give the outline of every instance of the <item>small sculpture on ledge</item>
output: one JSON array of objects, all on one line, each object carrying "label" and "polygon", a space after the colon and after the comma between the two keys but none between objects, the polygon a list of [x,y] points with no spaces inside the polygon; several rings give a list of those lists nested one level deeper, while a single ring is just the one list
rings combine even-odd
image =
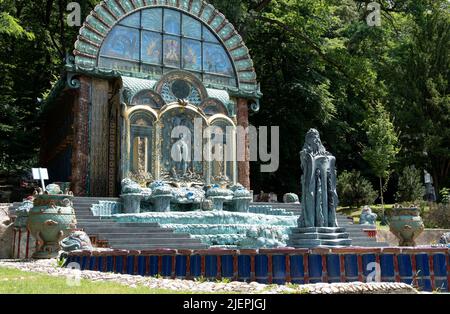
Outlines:
[{"label": "small sculpture on ledge", "polygon": [[364,206],[361,213],[360,218],[359,224],[362,225],[374,225],[376,224],[377,214],[373,213],[371,208],[368,206]]},{"label": "small sculpture on ledge", "polygon": [[62,250],[66,252],[70,252],[78,250],[87,250],[92,251],[93,247],[89,237],[85,232],[81,231],[73,231],[67,238],[63,239],[60,243]]},{"label": "small sculpture on ledge", "polygon": [[450,248],[450,232],[446,232],[448,233],[444,233],[441,237],[439,243],[440,244],[444,245],[448,245]]},{"label": "small sculpture on ledge", "polygon": [[299,198],[297,194],[292,193],[288,193],[283,196],[283,202],[289,204],[300,204]]}]

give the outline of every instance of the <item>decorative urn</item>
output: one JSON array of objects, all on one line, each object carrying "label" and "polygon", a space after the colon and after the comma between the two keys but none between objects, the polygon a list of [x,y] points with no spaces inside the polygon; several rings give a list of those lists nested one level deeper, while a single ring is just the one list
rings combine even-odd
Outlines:
[{"label": "decorative urn", "polygon": [[142,189],[139,184],[130,179],[124,179],[121,184],[122,186],[122,192],[120,196],[123,203],[123,210],[125,214],[135,214],[140,213],[141,201],[144,197],[143,192],[142,194]]},{"label": "decorative urn", "polygon": [[36,259],[45,259],[57,257],[60,249],[60,241],[71,233],[76,227],[77,222],[74,210],[72,206],[73,195],[62,194],[59,186],[50,185],[46,188],[48,194],[36,195],[34,200],[33,207],[29,212],[27,226],[33,236],[37,241],[36,251],[32,257]]},{"label": "decorative urn", "polygon": [[172,188],[168,185],[161,181],[156,181],[150,185],[150,186],[153,191],[151,198],[153,203],[153,207],[156,212],[170,212],[171,208],[170,205],[173,198],[173,193]]},{"label": "decorative urn", "polygon": [[224,202],[234,193],[230,190],[224,189],[219,187],[218,185],[214,185],[213,187],[208,190],[206,194],[207,198],[213,202],[213,204],[214,210],[219,211],[223,211],[223,206]]},{"label": "decorative urn", "polygon": [[248,213],[249,211],[250,204],[252,200],[252,196],[250,192],[251,191],[249,191],[243,187],[240,187],[234,190],[233,201],[233,207],[234,211],[239,212]]},{"label": "decorative urn", "polygon": [[424,228],[424,224],[422,219],[420,216],[420,211],[417,207],[413,206],[409,208],[397,207],[393,208],[393,212],[391,216],[390,230],[399,240],[399,246],[416,246],[415,239],[423,232]]}]

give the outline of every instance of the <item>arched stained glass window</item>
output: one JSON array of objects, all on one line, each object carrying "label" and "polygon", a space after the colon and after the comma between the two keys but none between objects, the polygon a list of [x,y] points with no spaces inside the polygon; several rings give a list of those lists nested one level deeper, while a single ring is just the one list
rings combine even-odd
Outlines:
[{"label": "arched stained glass window", "polygon": [[213,123],[212,128],[212,133],[211,140],[213,145],[212,148],[212,152],[216,157],[220,157],[214,159],[211,164],[211,179],[213,183],[218,183],[222,181],[228,181],[234,176],[233,171],[234,173],[233,148],[233,139],[234,134],[232,132],[233,126],[229,122],[222,120],[218,120]]},{"label": "arched stained glass window", "polygon": [[184,69],[194,73],[206,83],[212,83],[230,86],[237,86],[237,78],[233,64],[228,53],[213,32],[200,21],[180,11],[166,8],[149,8],[134,13],[124,18],[114,27],[105,40],[100,51],[99,66],[130,72],[140,72],[159,76],[171,69]]},{"label": "arched stained glass window", "polygon": [[131,172],[136,174],[151,173],[152,165],[152,147],[151,143],[153,142],[152,135],[153,137],[153,118],[147,112],[139,111],[130,116],[130,137],[131,141],[130,162],[130,168]]}]

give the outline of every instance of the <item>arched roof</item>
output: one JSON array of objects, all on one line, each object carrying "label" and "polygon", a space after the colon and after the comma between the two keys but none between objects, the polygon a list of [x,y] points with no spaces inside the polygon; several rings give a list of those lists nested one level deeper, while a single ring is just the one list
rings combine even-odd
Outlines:
[{"label": "arched roof", "polygon": [[77,42],[75,44],[75,65],[83,69],[94,69],[98,68],[99,53],[106,38],[112,29],[119,21],[133,13],[146,8],[166,7],[179,10],[203,22],[218,38],[231,57],[237,76],[239,91],[251,94],[258,95],[258,87],[255,70],[248,49],[242,39],[233,26],[222,14],[211,5],[201,0],[105,0],[98,4],[86,19],[80,30]]}]

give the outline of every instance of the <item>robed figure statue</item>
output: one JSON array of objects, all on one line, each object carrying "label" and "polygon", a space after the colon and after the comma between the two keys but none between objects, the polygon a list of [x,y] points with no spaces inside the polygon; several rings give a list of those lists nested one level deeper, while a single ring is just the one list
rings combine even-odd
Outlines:
[{"label": "robed figure statue", "polygon": [[302,209],[299,221],[299,227],[303,228],[310,227],[338,227],[336,215],[336,210],[338,203],[338,198],[336,190],[336,171],[335,166],[336,162],[336,158],[329,153],[321,143],[319,132],[315,129],[310,129],[306,136],[305,143],[301,153],[301,167],[303,172],[302,181]]}]

